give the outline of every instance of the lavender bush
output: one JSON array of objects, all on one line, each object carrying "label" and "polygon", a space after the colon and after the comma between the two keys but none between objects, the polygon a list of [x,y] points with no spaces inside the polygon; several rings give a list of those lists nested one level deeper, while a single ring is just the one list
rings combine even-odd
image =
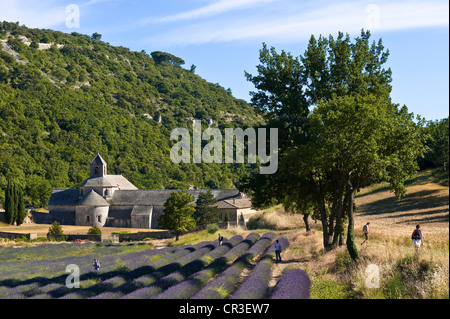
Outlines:
[{"label": "lavender bush", "polygon": [[[130,272],[130,275],[134,278],[131,281],[112,289],[108,292],[101,293],[97,296],[91,297],[94,299],[116,299],[128,294],[143,287],[150,285],[159,279],[170,273],[179,269],[183,263],[187,263],[190,258],[197,258],[200,254],[200,256],[206,252],[217,246],[217,242],[202,242],[193,246],[177,250],[177,252],[165,258],[162,258],[144,267],[141,267]],[[197,251],[201,250],[200,253]]]},{"label": "lavender bush", "polygon": [[223,244],[210,252],[190,262],[178,270],[167,275],[151,285],[145,288],[147,291],[146,298],[152,298],[161,293],[168,288],[177,284],[184,280],[187,277],[200,270],[206,266],[210,264],[215,260],[222,256],[243,239],[241,235],[237,235],[232,237],[229,241],[225,241]]},{"label": "lavender bush", "polygon": [[[275,242],[271,246],[261,258],[247,278],[239,287],[231,297],[231,299],[263,299],[266,295],[269,289],[268,285],[271,277],[271,271],[273,263],[274,254],[275,246]],[[289,245],[289,242],[286,238],[282,237],[278,239],[280,245],[284,251]]]},{"label": "lavender bush", "polygon": [[208,281],[221,271],[222,271],[226,264],[233,261],[250,247],[255,241],[259,239],[259,235],[256,233],[251,233],[241,242],[220,258],[217,259],[206,268],[192,275],[176,285],[169,288],[154,298],[159,299],[187,299],[191,297],[207,284]]},{"label": "lavender bush", "polygon": [[10,292],[4,289],[14,289],[23,293],[26,297],[45,298],[49,297],[56,298],[75,291],[65,287],[65,280],[67,276],[65,269],[68,264],[75,264],[79,265],[82,284],[87,283],[93,278],[103,281],[108,279],[117,275],[118,270],[125,270],[144,265],[175,253],[176,251],[187,249],[186,253],[190,253],[192,246],[182,246],[175,248],[171,248],[144,250],[138,250],[148,247],[147,245],[140,245],[132,244],[111,246],[104,249],[105,245],[101,244],[83,244],[83,246],[91,248],[79,251],[77,247],[81,245],[69,244],[61,244],[57,245],[41,245],[33,247],[34,251],[33,258],[35,253],[39,252],[46,256],[49,254],[49,250],[54,247],[56,254],[64,255],[72,252],[79,253],[84,253],[88,250],[96,256],[105,256],[100,259],[102,263],[102,267],[100,271],[96,272],[92,271],[92,257],[88,256],[67,256],[55,259],[46,259],[38,258],[35,260],[16,261],[18,260],[8,260],[8,257],[16,258],[15,254],[2,254],[4,263],[0,263],[0,274],[3,276],[12,276],[14,280],[9,279],[0,281],[0,298],[2,298],[1,291],[6,295],[10,295],[12,291]]},{"label": "lavender bush", "polygon": [[270,299],[310,299],[310,292],[311,282],[309,276],[302,270],[296,269],[289,270],[279,279],[270,296]]},{"label": "lavender bush", "polygon": [[[152,298],[166,289],[184,279],[185,277],[202,268],[206,262],[210,263],[211,259],[204,256],[209,256],[208,252],[213,255],[216,247],[222,255],[226,250],[229,250],[229,245],[225,244],[217,248],[218,244],[216,241],[196,251],[179,259],[175,263],[177,268],[171,267],[169,271],[157,272],[156,277],[158,281],[139,289],[139,292],[126,295],[121,298],[122,299],[147,298],[146,299]],[[233,239],[234,243],[240,239],[238,237]]]},{"label": "lavender bush", "polygon": [[244,268],[250,264],[251,260],[258,256],[266,250],[272,242],[276,236],[272,233],[266,233],[253,245],[248,250],[248,251],[236,260],[232,265],[219,275],[196,294],[193,297],[193,299],[224,299],[229,297],[235,291],[240,275]]}]

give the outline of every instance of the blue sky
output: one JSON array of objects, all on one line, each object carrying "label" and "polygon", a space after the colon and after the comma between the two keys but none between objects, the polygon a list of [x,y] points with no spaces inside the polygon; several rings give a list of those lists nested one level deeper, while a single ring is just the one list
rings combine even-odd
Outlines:
[{"label": "blue sky", "polygon": [[0,0],[0,20],[17,21],[29,27],[52,29],[70,33],[77,32],[90,35],[95,32],[102,34],[102,40],[114,45],[127,47],[134,51],[166,51],[184,59],[186,68],[196,64],[196,73],[212,83],[217,83],[232,90],[234,96],[249,101],[249,92],[255,89],[245,78],[244,70],[254,75],[262,42],[275,47],[278,51],[285,50],[296,56],[305,52],[308,39],[312,35],[336,36],[339,31],[350,34],[351,38],[358,36],[362,28],[371,31],[373,41],[381,38],[390,55],[387,66],[391,67],[393,74],[393,90],[391,95],[394,102],[408,107],[409,111],[431,120],[440,119],[449,116],[449,1],[404,1],[400,0],[384,1],[373,0],[369,1],[347,0],[343,1],[251,0],[92,0]]}]

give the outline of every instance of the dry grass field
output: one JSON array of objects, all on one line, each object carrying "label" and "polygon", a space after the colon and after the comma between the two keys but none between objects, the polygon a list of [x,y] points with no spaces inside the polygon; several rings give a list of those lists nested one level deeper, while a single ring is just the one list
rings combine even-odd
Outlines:
[{"label": "dry grass field", "polygon": [[[363,287],[366,266],[370,263],[380,265],[382,275],[387,284],[394,286],[389,280],[395,279],[397,269],[400,263],[411,258],[419,265],[434,264],[433,277],[426,280],[429,284],[412,280],[411,286],[408,298],[438,298],[448,296],[449,268],[449,187],[425,181],[408,185],[406,196],[398,201],[393,193],[384,187],[373,190],[363,190],[361,195],[356,198],[355,234],[361,261],[356,264],[351,264],[345,246],[328,253],[323,252],[322,235],[319,223],[311,223],[314,229],[310,234],[302,230],[280,232],[291,241],[291,245],[283,254],[283,263],[274,265],[272,284],[274,284],[287,268],[296,267],[306,270],[312,279],[316,290],[315,298],[336,298],[348,298],[349,290],[358,297],[367,298],[387,298],[402,298],[401,292],[392,294],[386,287],[381,297],[380,291],[370,290]],[[425,244],[417,256],[410,237],[417,223],[421,225]],[[362,226],[370,221],[370,239],[368,244],[359,246],[363,240]],[[298,224],[303,222],[298,215]]]}]

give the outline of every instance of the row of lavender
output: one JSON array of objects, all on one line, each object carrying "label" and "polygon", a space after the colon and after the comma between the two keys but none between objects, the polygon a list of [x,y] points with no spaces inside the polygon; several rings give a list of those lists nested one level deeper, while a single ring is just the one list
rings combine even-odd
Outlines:
[{"label": "row of lavender", "polygon": [[[233,294],[230,299],[264,299],[269,291],[269,283],[271,276],[271,272],[274,259],[275,255],[275,242],[272,245],[260,259],[246,279]],[[289,246],[289,242],[285,237],[280,237],[278,240],[282,250],[286,250]]]},{"label": "row of lavender", "polygon": [[50,277],[54,277],[56,273],[64,273],[66,265],[70,264],[85,265],[92,265],[92,261],[93,255],[98,258],[108,261],[108,264],[114,264],[114,260],[118,260],[129,251],[133,252],[138,251],[149,251],[149,245],[108,245],[89,243],[87,244],[51,244],[39,245],[35,247],[15,248],[4,248],[0,249],[0,255],[2,259],[0,262],[0,288],[6,284],[13,278],[17,281],[24,281],[28,279],[32,279],[37,276]]},{"label": "row of lavender", "polygon": [[275,239],[276,235],[272,233],[266,233],[230,266],[211,281],[197,293],[191,299],[224,299],[231,296],[239,283],[239,279],[241,274],[246,267],[249,267],[252,261],[261,254],[265,252]]},{"label": "row of lavender", "polygon": [[[245,240],[248,242],[242,242],[222,257],[208,267],[190,276],[178,284],[174,285],[155,297],[157,299],[210,299],[214,298],[219,299],[223,298],[240,299],[309,299],[311,282],[308,275],[303,271],[296,268],[288,270],[280,279],[271,292],[269,285],[273,263],[275,259],[275,242],[271,242],[276,235],[267,232],[258,240],[258,234],[252,234]],[[238,279],[243,270],[256,258],[262,254],[255,266],[243,283],[238,286]],[[283,251],[289,247],[289,241],[283,237],[279,237],[279,243]],[[226,271],[221,272],[230,261],[236,260]],[[247,251],[250,246],[254,244],[257,239],[257,244]],[[215,279],[210,279],[219,274]]]},{"label": "row of lavender", "polygon": [[104,292],[108,292],[122,285],[133,286],[147,283],[148,278],[156,277],[161,274],[169,273],[175,269],[184,258],[189,255],[202,255],[207,251],[215,248],[217,244],[208,242],[202,242],[197,245],[182,247],[171,253],[153,261],[147,261],[136,258],[130,258],[126,260],[126,265],[120,272],[108,272],[108,276],[101,279],[101,281],[92,285],[88,281],[85,285],[81,284],[81,289],[69,289],[64,286],[55,289],[45,290],[41,289],[41,293],[33,296],[33,299],[61,298],[68,299],[83,299],[92,297]]},{"label": "row of lavender", "polygon": [[[26,262],[21,267],[19,266],[9,272],[10,279],[5,279],[0,281],[0,298],[27,298],[31,297],[40,298],[56,298],[73,291],[66,287],[66,280],[68,275],[66,272],[66,267],[71,264],[79,266],[79,270],[81,283],[81,287],[89,285],[93,280],[100,281],[104,281],[115,276],[119,273],[123,273],[140,270],[147,271],[152,270],[148,266],[152,261],[156,262],[174,258],[190,253],[210,243],[204,242],[193,246],[183,246],[176,248],[154,249],[114,255],[108,255],[101,259],[102,263],[101,271],[93,271],[92,264],[92,258],[89,256],[80,256],[66,257],[53,260],[35,260]],[[52,275],[45,276],[33,276],[33,274],[39,274],[44,272]],[[28,278],[21,281],[20,277]]]},{"label": "row of lavender", "polygon": [[258,233],[251,233],[241,242],[226,253],[203,269],[191,275],[184,280],[177,284],[172,286],[156,296],[159,299],[186,299],[190,298],[199,291],[213,278],[220,273],[230,264],[245,253],[260,237]]},{"label": "row of lavender", "polygon": [[[25,298],[44,299],[53,298],[76,299],[88,298],[99,299],[138,299],[155,298],[162,299],[189,298],[200,299],[223,298],[304,298],[309,297],[310,280],[305,273],[297,269],[288,271],[276,285],[272,295],[268,296],[269,284],[274,256],[273,242],[276,237],[274,233],[267,233],[260,237],[257,233],[252,233],[244,239],[239,235],[233,237],[220,246],[216,242],[203,242],[196,245],[156,250],[147,250],[119,255],[108,256],[102,259],[102,272],[93,272],[91,262],[80,268],[81,288],[71,289],[66,286],[67,273],[48,277],[40,277],[22,281],[18,285],[14,282],[0,281],[0,298]],[[47,271],[54,269],[55,273],[69,263],[78,263],[80,257],[64,257],[53,261],[53,265],[46,265]],[[259,256],[262,256],[245,281],[239,287],[239,278],[244,269],[249,267]],[[284,250],[290,243],[282,236],[279,240]],[[28,262],[39,264],[43,260]]]}]

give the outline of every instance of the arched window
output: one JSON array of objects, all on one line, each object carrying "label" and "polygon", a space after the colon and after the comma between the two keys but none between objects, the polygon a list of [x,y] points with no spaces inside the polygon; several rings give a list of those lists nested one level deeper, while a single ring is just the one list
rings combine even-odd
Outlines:
[{"label": "arched window", "polygon": [[86,222],[89,223],[90,221],[90,217],[88,214],[86,217]]},{"label": "arched window", "polygon": [[103,222],[101,221],[102,219],[100,214],[99,216],[98,214],[97,219],[99,223]]},{"label": "arched window", "polygon": [[95,175],[98,175],[99,173],[99,168],[97,165],[95,168]]}]

